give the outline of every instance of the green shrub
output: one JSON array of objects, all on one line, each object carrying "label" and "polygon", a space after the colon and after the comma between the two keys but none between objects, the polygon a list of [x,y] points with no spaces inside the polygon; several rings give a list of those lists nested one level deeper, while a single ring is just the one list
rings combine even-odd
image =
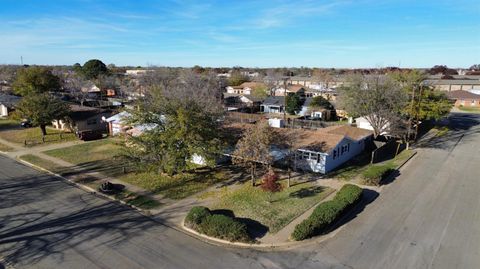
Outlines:
[{"label": "green shrub", "polygon": [[215,214],[206,217],[199,227],[198,231],[209,236],[215,237],[233,242],[237,241],[244,242],[250,242],[251,239],[248,233],[246,225],[230,217],[223,215]]},{"label": "green shrub", "polygon": [[371,165],[362,173],[362,177],[363,177],[362,183],[366,185],[379,185],[382,179],[387,175],[392,172],[393,168],[389,165]]},{"label": "green shrub", "polygon": [[213,214],[208,208],[201,206],[196,206],[191,209],[185,219],[185,224],[186,226],[206,235],[226,240],[233,242],[237,241],[242,242],[251,242],[252,240],[248,233],[247,226],[234,218],[228,216],[217,214]]},{"label": "green shrub", "polygon": [[334,198],[330,201],[324,202],[317,206],[309,217],[296,226],[291,236],[293,239],[298,241],[306,239],[322,233],[349,208],[360,200],[362,193],[362,189],[356,185],[346,184],[339,190]]},{"label": "green shrub", "polygon": [[185,219],[185,224],[188,227],[195,229],[198,229],[198,227],[205,219],[207,217],[211,215],[211,213],[209,209],[205,207],[201,206],[195,206],[190,210]]}]

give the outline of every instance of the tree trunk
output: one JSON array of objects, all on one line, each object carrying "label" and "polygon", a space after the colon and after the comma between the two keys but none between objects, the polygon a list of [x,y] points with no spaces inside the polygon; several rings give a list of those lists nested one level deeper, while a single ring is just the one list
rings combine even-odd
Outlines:
[{"label": "tree trunk", "polygon": [[251,167],[251,179],[252,185],[254,188],[255,184],[255,175],[254,177],[255,171],[254,164],[252,164]]},{"label": "tree trunk", "polygon": [[290,185],[291,175],[291,169],[289,166],[288,171],[288,177],[287,184],[287,188],[290,188],[291,184]]},{"label": "tree trunk", "polygon": [[40,128],[43,136],[47,135],[46,129],[46,125],[40,125]]},{"label": "tree trunk", "polygon": [[395,157],[398,155],[399,149],[401,144],[397,142],[398,143],[397,146],[396,150]]}]

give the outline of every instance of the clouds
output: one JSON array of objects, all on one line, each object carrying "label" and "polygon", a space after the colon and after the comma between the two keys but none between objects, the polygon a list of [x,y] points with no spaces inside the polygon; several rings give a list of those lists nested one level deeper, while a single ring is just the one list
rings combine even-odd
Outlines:
[{"label": "clouds", "polygon": [[[281,0],[261,1],[225,1],[219,0],[197,1],[181,0],[159,1],[138,0],[132,1],[72,1],[60,5],[49,2],[15,3],[0,10],[0,31],[5,37],[0,44],[0,61],[9,62],[17,61],[20,55],[29,55],[29,58],[44,61],[39,63],[74,63],[92,54],[97,58],[107,58],[118,64],[142,65],[147,62],[166,65],[221,65],[280,66],[303,65],[334,66],[374,66],[378,63],[396,63],[400,61],[426,67],[435,59],[440,63],[480,62],[478,48],[471,44],[478,44],[480,40],[478,10],[476,16],[464,16],[460,8],[451,13],[451,3],[447,1],[374,1],[310,0],[288,1]],[[474,15],[475,11],[469,10],[467,14]]]}]

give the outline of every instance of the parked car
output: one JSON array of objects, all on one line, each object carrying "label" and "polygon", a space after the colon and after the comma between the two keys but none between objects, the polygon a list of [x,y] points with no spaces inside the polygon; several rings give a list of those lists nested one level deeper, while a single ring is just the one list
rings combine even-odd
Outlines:
[{"label": "parked car", "polygon": [[30,121],[31,120],[24,120],[23,121],[22,120],[20,124],[21,126],[21,127],[25,128],[29,128],[33,126],[32,125]]},{"label": "parked car", "polygon": [[99,131],[85,130],[83,131],[79,131],[76,133],[78,138],[84,141],[87,141],[99,139],[103,138],[103,133]]}]

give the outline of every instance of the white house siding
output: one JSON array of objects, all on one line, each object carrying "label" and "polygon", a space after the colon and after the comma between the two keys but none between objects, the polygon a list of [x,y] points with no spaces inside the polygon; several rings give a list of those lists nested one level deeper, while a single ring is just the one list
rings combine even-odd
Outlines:
[{"label": "white house siding", "polygon": [[282,106],[274,105],[261,105],[261,111],[267,113],[283,113],[283,108]]},{"label": "white house siding", "polygon": [[303,150],[299,150],[296,152],[295,163],[295,169],[298,169],[306,171],[311,171],[317,173],[325,173],[326,161],[326,154],[312,151]]},{"label": "white house siding", "polygon": [[1,104],[0,105],[0,115],[1,117],[5,117],[8,116],[8,109],[5,105]]},{"label": "white house siding", "polygon": [[[365,148],[365,138],[358,141],[352,140],[346,137],[333,149],[329,153],[326,157],[326,165],[325,174],[331,171],[352,158],[361,153]],[[343,154],[342,151],[342,146],[343,148]],[[335,159],[334,157],[335,154]]]}]

